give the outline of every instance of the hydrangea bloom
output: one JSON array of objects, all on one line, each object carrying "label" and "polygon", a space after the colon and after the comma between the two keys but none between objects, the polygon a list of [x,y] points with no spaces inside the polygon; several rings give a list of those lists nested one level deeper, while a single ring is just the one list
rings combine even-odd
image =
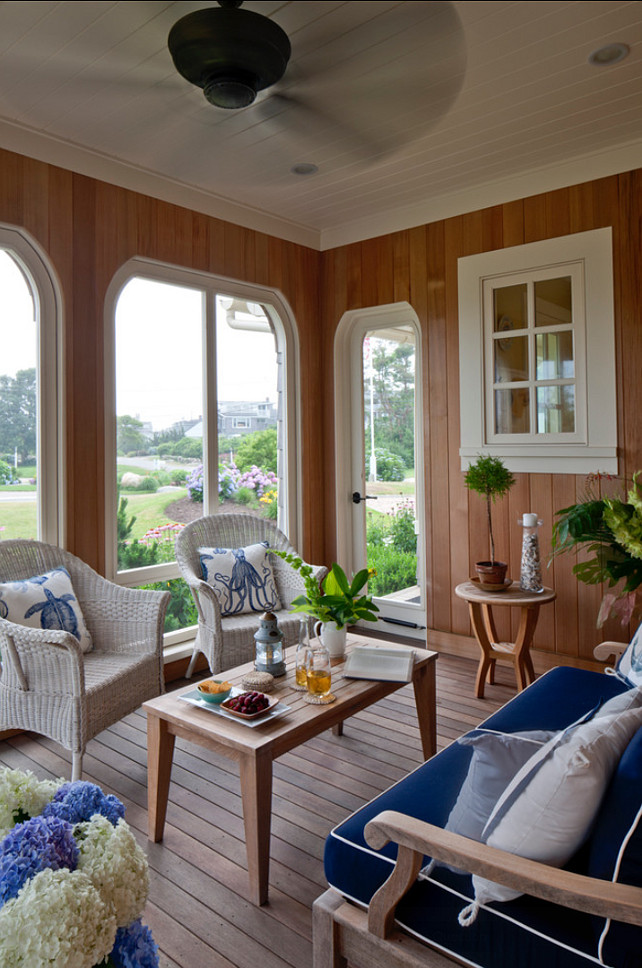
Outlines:
[{"label": "hydrangea bloom", "polygon": [[75,781],[70,783],[66,783],[58,789],[50,803],[43,809],[43,816],[57,816],[68,821],[72,825],[90,820],[94,814],[100,814],[105,817],[115,826],[119,819],[123,819],[125,812],[124,804],[112,794],[105,794],[97,785],[84,781]]},{"label": "hydrangea bloom", "polygon": [[55,817],[38,816],[16,826],[4,839],[0,845],[0,904],[4,904],[11,899],[16,897],[24,885],[40,872],[47,869],[56,870],[63,868],[75,870],[78,860],[78,850],[71,825],[65,821]]},{"label": "hydrangea bloom", "polygon": [[145,854],[137,843],[128,825],[122,820],[114,828],[105,817],[95,816],[90,822],[79,824],[74,830],[80,853],[78,864],[78,869],[88,876],[105,901],[111,906],[118,925],[126,925],[139,917],[146,902],[149,889],[149,874]]},{"label": "hydrangea bloom", "polygon": [[46,869],[39,873],[28,882],[17,897],[9,901],[0,911],[0,964],[16,968],[91,968],[101,962],[113,946],[117,929],[115,918],[86,875],[79,871]]},{"label": "hydrangea bloom", "polygon": [[3,767],[0,771],[0,838],[4,837],[17,822],[39,815],[54,795],[59,786],[65,781],[61,779],[52,781],[48,780],[40,781],[29,771],[24,772]]},{"label": "hydrangea bloom", "polygon": [[127,927],[118,929],[115,945],[111,955],[112,959],[119,968],[158,968],[159,963],[156,946],[149,928],[137,920]]}]

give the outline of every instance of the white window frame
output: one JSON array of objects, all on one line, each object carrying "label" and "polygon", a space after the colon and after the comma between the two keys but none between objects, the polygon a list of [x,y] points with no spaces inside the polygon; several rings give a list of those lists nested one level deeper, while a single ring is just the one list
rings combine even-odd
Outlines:
[{"label": "white window frame", "polygon": [[[127,283],[134,278],[142,278],[199,290],[204,293],[204,314],[207,320],[204,339],[203,465],[206,469],[203,508],[204,515],[218,512],[218,491],[209,494],[207,481],[218,481],[218,418],[216,392],[216,294],[228,295],[264,305],[276,332],[282,366],[283,428],[282,452],[279,456],[283,485],[279,490],[279,527],[285,531],[294,547],[298,546],[301,529],[300,491],[301,470],[298,458],[300,434],[299,402],[300,372],[298,334],[292,311],[282,294],[275,290],[195,270],[190,270],[137,257],[129,261],[117,271],[108,288],[105,304],[105,575],[118,584],[133,586],[180,577],[178,565],[174,562],[118,572],[115,520],[117,507],[115,325],[118,298]],[[163,636],[166,647],[189,637],[189,630],[180,630]],[[208,426],[214,428],[211,444],[208,440]]]},{"label": "white window frame", "polygon": [[[500,457],[512,472],[585,474],[599,471],[618,474],[614,308],[613,303],[612,235],[610,227],[461,258],[458,260],[461,456],[461,467],[465,470],[480,453]],[[540,278],[572,274],[580,283],[574,287],[574,344],[576,407],[576,428],[574,433],[552,434],[494,434],[492,396],[493,391],[492,336],[484,325],[484,293],[494,281],[509,279],[514,284],[534,275]]]},{"label": "white window frame", "polygon": [[20,267],[32,292],[37,330],[37,373],[38,407],[37,462],[38,483],[37,494],[37,532],[39,539],[47,543],[64,545],[66,535],[64,505],[65,482],[63,453],[64,439],[63,388],[64,384],[61,287],[46,253],[28,233],[14,226],[0,223],[0,248],[6,251]]}]

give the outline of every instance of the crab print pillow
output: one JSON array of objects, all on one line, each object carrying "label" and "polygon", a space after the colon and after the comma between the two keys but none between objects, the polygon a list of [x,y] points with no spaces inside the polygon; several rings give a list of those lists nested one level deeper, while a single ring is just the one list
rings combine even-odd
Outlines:
[{"label": "crab print pillow", "polygon": [[35,628],[68,631],[78,639],[83,652],[89,652],[92,647],[91,636],[86,626],[79,603],[73,589],[69,573],[64,567],[58,567],[42,575],[19,581],[0,583],[0,617],[17,624]]},{"label": "crab print pillow", "polygon": [[236,615],[248,612],[258,612],[279,610],[281,606],[275,583],[270,556],[267,550],[269,546],[267,541],[241,548],[199,548],[200,561],[204,580],[212,587],[219,601],[222,616]]}]

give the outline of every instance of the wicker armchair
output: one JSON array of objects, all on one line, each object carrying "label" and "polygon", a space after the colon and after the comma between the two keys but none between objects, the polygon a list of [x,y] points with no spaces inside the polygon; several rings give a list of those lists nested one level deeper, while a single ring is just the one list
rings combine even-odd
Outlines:
[{"label": "wicker armchair", "polygon": [[93,643],[92,651],[83,654],[75,636],[66,631],[28,628],[0,618],[0,650],[2,661],[0,680],[0,729],[23,729],[47,736],[72,752],[72,780],[81,778],[83,753],[89,740],[149,699],[163,693],[162,634],[169,593],[125,588],[103,578],[81,560],[61,548],[35,541],[9,540],[0,542],[0,581],[23,580],[61,566],[67,569]]},{"label": "wicker armchair", "polygon": [[[201,518],[186,525],[176,538],[176,558],[183,577],[190,587],[199,615],[198,629],[192,657],[186,674],[187,678],[191,677],[199,652],[206,656],[212,674],[251,660],[255,653],[254,634],[258,627],[258,614],[253,612],[230,616],[222,616],[218,600],[212,588],[203,580],[198,547],[240,548],[266,540],[275,549],[296,553],[285,535],[272,521],[245,513],[221,513]],[[288,611],[293,599],[305,592],[303,580],[298,572],[279,557],[273,556],[272,567],[282,608],[275,613],[284,636],[283,646],[294,644],[298,638],[299,615],[293,615]],[[321,581],[328,570],[322,566],[313,566],[316,578]]]}]

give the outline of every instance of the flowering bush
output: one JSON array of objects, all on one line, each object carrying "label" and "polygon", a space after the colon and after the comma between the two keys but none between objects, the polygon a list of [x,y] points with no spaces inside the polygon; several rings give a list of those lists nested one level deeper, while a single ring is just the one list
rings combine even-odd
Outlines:
[{"label": "flowering bush", "polygon": [[[219,464],[218,481],[218,492],[220,501],[236,497],[239,491],[246,490],[252,492],[255,497],[259,499],[269,490],[277,490],[278,482],[275,472],[265,471],[254,464],[249,470],[241,473],[234,461],[230,460]],[[203,502],[203,464],[197,466],[187,479],[187,490],[192,501]]]},{"label": "flowering bush", "polygon": [[0,768],[0,965],[15,968],[49,968],[63,965],[67,968],[158,968],[157,948],[148,929],[139,921],[150,888],[146,858],[124,819],[124,806],[114,795],[105,795],[99,787],[87,782],[39,781],[33,774]]},{"label": "flowering bush", "polygon": [[140,543],[150,549],[153,553],[153,560],[149,563],[168,562],[175,560],[175,539],[185,525],[175,521],[149,529],[140,539]]},{"label": "flowering bush", "polygon": [[197,502],[203,503],[204,484],[203,473],[203,465],[199,464],[189,475],[186,482],[188,493],[191,500]]}]

